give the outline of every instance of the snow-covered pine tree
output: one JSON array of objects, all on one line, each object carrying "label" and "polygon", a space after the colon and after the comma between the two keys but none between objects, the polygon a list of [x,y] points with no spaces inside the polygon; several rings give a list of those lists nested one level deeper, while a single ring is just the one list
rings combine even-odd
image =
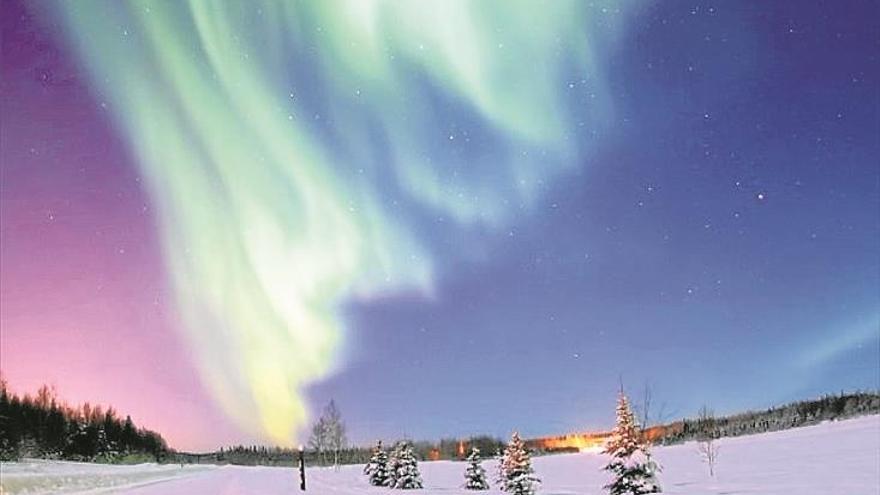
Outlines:
[{"label": "snow-covered pine tree", "polygon": [[531,464],[530,455],[517,431],[511,435],[511,440],[504,452],[501,468],[502,477],[501,488],[504,491],[516,495],[531,495],[535,493],[540,481],[534,474]]},{"label": "snow-covered pine tree", "polygon": [[609,489],[611,495],[637,495],[662,492],[656,477],[656,473],[659,469],[655,462],[651,459],[648,447],[643,441],[639,426],[636,421],[625,394],[620,391],[616,411],[616,425],[604,452],[612,457],[605,469],[614,475],[613,481],[604,487]]},{"label": "snow-covered pine tree", "polygon": [[389,482],[387,486],[397,489],[422,489],[422,481],[415,456],[408,442],[403,441],[398,443],[393,452],[389,464]]},{"label": "snow-covered pine tree", "polygon": [[399,458],[400,454],[401,442],[397,442],[390,450],[388,454],[388,460],[387,465],[385,486],[393,488],[395,486],[397,477],[398,470],[400,466],[400,462]]},{"label": "snow-covered pine tree", "polygon": [[378,441],[377,445],[374,449],[371,457],[364,469],[364,473],[368,478],[370,484],[374,486],[386,486],[388,478],[388,454],[383,450],[381,441]]},{"label": "snow-covered pine tree", "polygon": [[464,487],[469,490],[489,490],[489,484],[486,478],[486,473],[481,464],[480,450],[474,446],[467,458],[468,466],[465,473],[465,483]]}]

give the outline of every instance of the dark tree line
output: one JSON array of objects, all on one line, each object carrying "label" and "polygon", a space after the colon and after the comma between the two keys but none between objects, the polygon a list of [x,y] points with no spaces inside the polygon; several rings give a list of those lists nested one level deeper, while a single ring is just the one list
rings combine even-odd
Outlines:
[{"label": "dark tree line", "polygon": [[[666,431],[660,438],[659,443],[667,444],[706,438],[707,433],[715,438],[747,435],[811,425],[830,420],[839,420],[866,414],[875,414],[880,412],[880,392],[856,392],[847,394],[827,395],[817,399],[800,401],[760,411],[750,411],[729,416],[713,417],[711,423],[706,423],[705,418],[686,419],[665,426]],[[707,424],[711,425],[712,432],[705,431]]]},{"label": "dark tree line", "polygon": [[[251,466],[256,465],[279,466],[294,466],[299,460],[299,450],[290,448],[258,446],[245,446],[240,445],[223,448],[215,452],[205,453],[174,452],[167,461],[188,464],[226,464]],[[370,458],[370,448],[351,447],[339,450],[339,464],[353,464],[364,463]],[[305,463],[310,466],[326,465],[324,456],[316,450],[308,449],[304,452]]]},{"label": "dark tree line", "polygon": [[[254,446],[243,446],[239,445],[220,449],[219,451],[207,453],[195,453],[175,452],[168,457],[168,462],[248,465],[291,466],[298,462],[299,451],[295,449],[276,447]],[[454,439],[444,439],[439,442],[417,441],[409,443],[416,459],[420,461],[429,460],[463,460],[472,447],[476,447],[485,452],[495,453],[504,449],[506,445],[501,439],[488,436],[479,436],[462,441]],[[347,447],[338,451],[338,464],[366,464],[371,457],[373,448],[369,447]],[[312,448],[307,448],[304,453],[306,464],[310,466],[327,465],[327,460],[323,454]],[[460,447],[465,447],[464,456]]]},{"label": "dark tree line", "polygon": [[137,462],[162,460],[168,451],[166,443],[158,433],[137,427],[128,416],[122,418],[111,408],[106,409],[86,403],[74,408],[58,399],[55,391],[44,385],[35,396],[26,395],[22,397],[9,391],[4,380],[0,379],[0,460],[8,461],[24,458],[38,458],[101,462]]}]

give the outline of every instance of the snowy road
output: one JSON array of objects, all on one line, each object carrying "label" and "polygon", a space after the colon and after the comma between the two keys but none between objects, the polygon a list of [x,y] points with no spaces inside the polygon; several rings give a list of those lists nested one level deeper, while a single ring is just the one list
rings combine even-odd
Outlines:
[{"label": "snowy road", "polygon": [[[226,466],[220,468],[164,482],[142,486],[124,491],[126,495],[210,494],[222,495],[259,494],[290,494],[301,493],[299,489],[299,472],[292,468],[256,467]],[[309,469],[308,493],[337,495],[363,493],[368,487],[362,486],[360,471],[349,466],[338,471],[321,469]]]},{"label": "snowy road", "polygon": [[[225,495],[254,493],[267,494],[284,493],[288,494],[298,491],[298,479],[296,485],[293,477],[295,473],[292,469],[285,469],[254,467],[225,466],[220,468],[160,483],[152,484],[127,490],[123,493],[134,495],[163,494],[210,494]],[[325,493],[320,490],[315,493]]]},{"label": "snowy road", "polygon": [[[665,493],[683,495],[741,494],[804,495],[877,495],[880,491],[880,416],[875,415],[856,419],[766,434],[721,440],[716,478],[710,478],[693,443],[655,449],[655,456],[664,467],[660,479]],[[267,495],[299,493],[297,470],[290,468],[224,466],[218,468],[163,466],[100,466],[71,463],[41,463],[36,470],[28,463],[2,464],[2,487],[8,494],[87,493],[120,493],[128,495],[221,495],[244,494]],[[607,457],[585,453],[539,457],[534,462],[536,472],[543,482],[539,495],[603,494],[604,474],[601,470]],[[308,494],[335,495],[396,493],[386,489],[367,486],[359,466],[346,466],[338,470],[313,468],[308,469]],[[471,493],[460,489],[465,463],[440,461],[420,464],[427,492],[460,495]],[[487,472],[493,473],[492,462],[484,462]],[[90,479],[97,483],[88,490]],[[493,489],[486,494],[501,493]]]}]

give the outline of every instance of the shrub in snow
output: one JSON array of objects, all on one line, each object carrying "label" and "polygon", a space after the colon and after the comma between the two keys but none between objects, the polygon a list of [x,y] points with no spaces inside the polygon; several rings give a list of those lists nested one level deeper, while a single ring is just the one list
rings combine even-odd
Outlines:
[{"label": "shrub in snow", "polygon": [[540,481],[534,474],[529,454],[518,433],[514,432],[501,460],[501,490],[516,495],[531,495],[535,493]]},{"label": "shrub in snow", "polygon": [[659,469],[655,462],[651,459],[648,447],[644,442],[639,428],[625,395],[621,392],[618,397],[616,425],[604,452],[612,457],[605,469],[613,474],[614,478],[611,483],[605,486],[609,490],[611,495],[637,495],[662,492],[655,476]]},{"label": "shrub in snow", "polygon": [[418,463],[408,442],[404,441],[398,443],[393,450],[389,460],[388,479],[386,486],[397,489],[418,489],[422,488],[422,481],[418,467]]},{"label": "shrub in snow", "polygon": [[383,450],[381,440],[374,449],[371,457],[364,469],[364,474],[367,475],[370,484],[374,486],[386,486],[388,479],[388,454]]},{"label": "shrub in snow", "polygon": [[489,484],[486,478],[486,474],[485,469],[481,466],[480,450],[474,447],[471,451],[467,458],[468,466],[465,473],[465,483],[464,487],[469,490],[489,490]]}]

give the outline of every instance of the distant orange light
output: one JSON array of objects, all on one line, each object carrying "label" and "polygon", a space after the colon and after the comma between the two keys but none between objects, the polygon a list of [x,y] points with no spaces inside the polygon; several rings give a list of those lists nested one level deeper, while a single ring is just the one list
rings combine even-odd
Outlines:
[{"label": "distant orange light", "polygon": [[436,448],[433,448],[429,453],[429,460],[434,461],[440,460],[440,450]]},{"label": "distant orange light", "polygon": [[583,434],[572,434],[561,436],[538,439],[536,442],[542,448],[548,450],[563,450],[576,449],[581,452],[596,452],[600,451],[604,448],[608,435],[604,433],[594,434],[587,433]]},{"label": "distant orange light", "polygon": [[[586,453],[598,453],[603,451],[612,432],[591,432],[589,433],[573,433],[561,436],[536,438],[528,440],[529,447],[552,451],[570,451],[575,450]],[[659,425],[648,428],[643,431],[643,437],[647,442],[652,443],[659,441],[664,437],[682,431],[682,422],[665,425]]]}]

